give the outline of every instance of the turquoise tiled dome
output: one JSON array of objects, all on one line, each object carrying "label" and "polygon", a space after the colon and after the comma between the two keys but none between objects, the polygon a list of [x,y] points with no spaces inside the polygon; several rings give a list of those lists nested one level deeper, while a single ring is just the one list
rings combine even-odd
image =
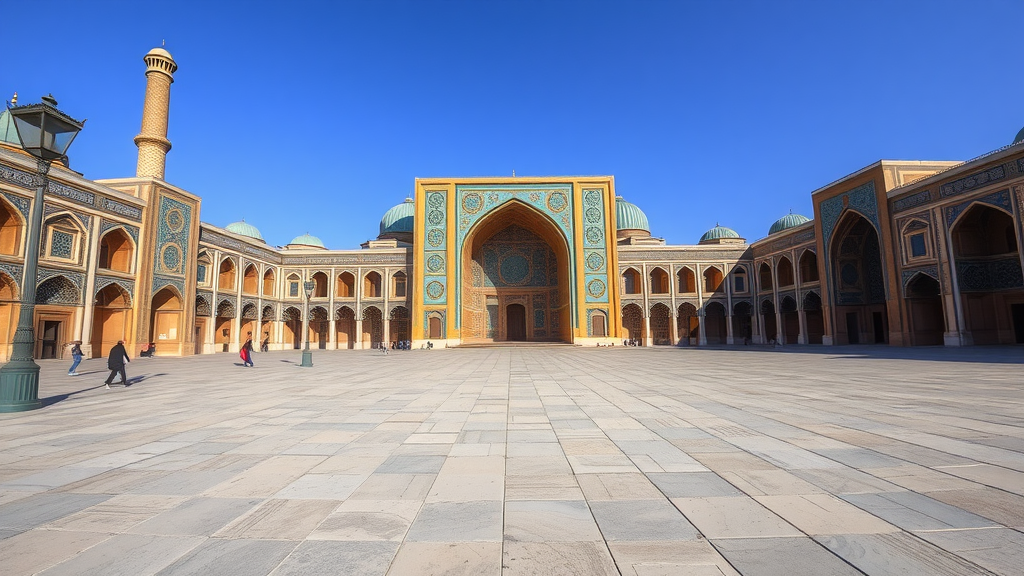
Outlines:
[{"label": "turquoise tiled dome", "polygon": [[717,225],[715,227],[708,231],[700,238],[700,242],[725,238],[741,238],[738,233],[730,228]]},{"label": "turquoise tiled dome", "polygon": [[1024,140],[1024,128],[1022,128],[1017,134],[1011,144],[1019,142],[1023,140]]},{"label": "turquoise tiled dome", "polygon": [[322,248],[326,248],[322,241],[318,238],[307,233],[293,239],[289,244],[290,245],[304,246]]},{"label": "turquoise tiled dome", "polygon": [[264,240],[259,230],[250,224],[245,222],[243,218],[243,220],[229,224],[224,228],[227,230],[234,233],[263,241]]},{"label": "turquoise tiled dome", "polygon": [[771,235],[800,225],[810,221],[810,219],[802,215],[790,213],[777,220],[771,227],[768,234]]},{"label": "turquoise tiled dome", "polygon": [[648,220],[643,211],[637,206],[624,200],[622,196],[616,196],[616,208],[617,230],[641,230],[650,232]]},{"label": "turquoise tiled dome", "polygon": [[414,225],[414,216],[415,212],[413,200],[407,197],[404,202],[393,207],[387,211],[381,219],[379,228],[381,237],[386,234],[403,233],[412,233]]}]

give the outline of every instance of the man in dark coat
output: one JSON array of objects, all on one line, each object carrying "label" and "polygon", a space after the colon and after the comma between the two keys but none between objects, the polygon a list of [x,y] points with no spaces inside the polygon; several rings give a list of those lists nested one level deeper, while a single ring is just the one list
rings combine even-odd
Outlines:
[{"label": "man in dark coat", "polygon": [[123,345],[123,341],[118,341],[117,345],[112,348],[108,357],[108,367],[111,371],[105,382],[105,386],[108,390],[113,379],[116,374],[120,374],[121,379],[121,383],[127,386],[127,380],[125,370],[125,362],[131,362],[127,354],[126,350]]}]

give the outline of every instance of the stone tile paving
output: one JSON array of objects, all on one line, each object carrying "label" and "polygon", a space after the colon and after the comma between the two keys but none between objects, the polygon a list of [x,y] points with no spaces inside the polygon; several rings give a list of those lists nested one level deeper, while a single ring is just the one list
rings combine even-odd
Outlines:
[{"label": "stone tile paving", "polygon": [[298,353],[257,354],[255,369],[242,369],[231,355],[133,361],[130,387],[102,388],[104,360],[86,360],[80,378],[65,377],[66,362],[43,362],[42,393],[49,405],[29,413],[0,415],[0,564],[3,575],[414,575],[445,574],[486,575],[927,575],[1024,574],[1024,352],[1020,348],[930,349],[847,348],[725,349],[576,349],[567,346],[414,351],[383,356],[370,351],[316,352],[314,369],[297,368]]}]

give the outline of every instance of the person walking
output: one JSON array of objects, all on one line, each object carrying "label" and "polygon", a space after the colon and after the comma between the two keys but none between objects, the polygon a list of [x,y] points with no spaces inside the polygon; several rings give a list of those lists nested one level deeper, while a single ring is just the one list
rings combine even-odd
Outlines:
[{"label": "person walking", "polygon": [[247,338],[240,351],[240,355],[243,360],[243,366],[248,367],[254,367],[254,364],[252,360],[253,346],[252,337],[252,333],[248,331]]},{"label": "person walking", "polygon": [[70,368],[68,374],[70,376],[75,376],[79,375],[76,370],[82,360],[83,356],[81,346],[82,342],[79,340],[73,341],[73,346],[71,350],[71,354],[73,359],[73,363]]},{"label": "person walking", "polygon": [[108,357],[108,368],[111,372],[105,382],[105,386],[108,390],[113,379],[116,374],[120,374],[122,384],[127,386],[127,381],[125,369],[125,362],[131,362],[123,343],[120,339],[117,344],[111,350]]}]

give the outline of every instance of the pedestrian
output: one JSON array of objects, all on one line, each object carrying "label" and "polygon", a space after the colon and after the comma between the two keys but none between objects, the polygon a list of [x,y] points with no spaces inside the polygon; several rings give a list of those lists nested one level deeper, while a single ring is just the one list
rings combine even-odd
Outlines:
[{"label": "pedestrian", "polygon": [[252,360],[253,347],[252,336],[252,332],[247,332],[247,338],[240,351],[240,356],[243,360],[243,366],[248,367],[254,367],[254,364]]},{"label": "pedestrian", "polygon": [[269,332],[265,331],[263,335],[264,337],[260,347],[262,352],[269,352],[269,343],[270,337]]},{"label": "pedestrian", "polygon": [[76,369],[82,361],[83,355],[81,347],[82,342],[79,340],[73,341],[73,346],[71,350],[71,354],[73,359],[73,363],[70,368],[68,374],[70,376],[75,376],[79,375],[76,370]]},{"label": "pedestrian", "polygon": [[113,379],[116,374],[120,374],[122,384],[127,386],[127,381],[125,369],[125,362],[131,362],[128,356],[122,340],[119,340],[115,346],[111,350],[108,357],[108,368],[111,372],[105,382],[105,386],[108,390]]}]

